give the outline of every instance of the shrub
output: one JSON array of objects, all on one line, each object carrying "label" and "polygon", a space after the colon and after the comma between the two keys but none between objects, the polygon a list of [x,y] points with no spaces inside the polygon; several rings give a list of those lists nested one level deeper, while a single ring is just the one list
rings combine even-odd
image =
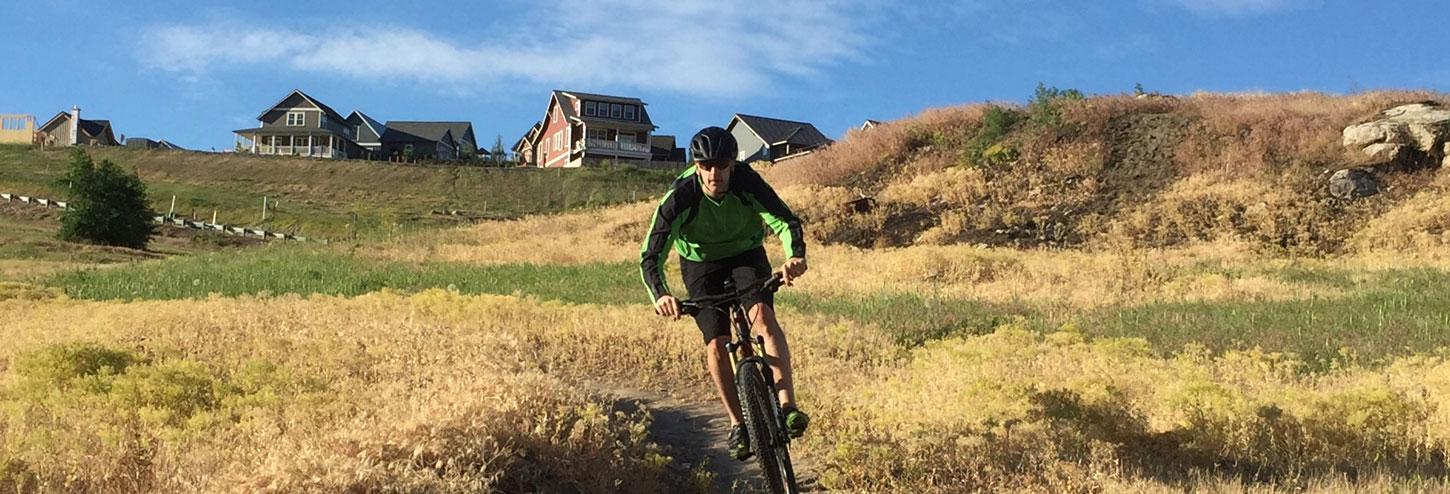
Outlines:
[{"label": "shrub", "polygon": [[154,231],[153,214],[147,203],[145,186],[134,172],[128,173],[107,159],[96,165],[84,151],[75,150],[70,168],[63,180],[72,190],[69,208],[62,218],[62,229],[59,235],[62,240],[77,241],[144,249]]},{"label": "shrub", "polygon": [[1061,126],[1063,122],[1062,118],[1061,107],[1064,102],[1080,101],[1084,99],[1084,95],[1076,89],[1060,89],[1054,86],[1050,87],[1039,82],[1027,107],[1030,121],[1038,125],[1053,128]]}]

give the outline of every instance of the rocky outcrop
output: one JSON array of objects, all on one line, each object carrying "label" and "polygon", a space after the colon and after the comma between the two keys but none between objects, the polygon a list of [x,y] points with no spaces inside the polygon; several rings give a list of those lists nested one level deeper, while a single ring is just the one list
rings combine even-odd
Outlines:
[{"label": "rocky outcrop", "polygon": [[1379,190],[1379,184],[1373,173],[1368,170],[1359,168],[1337,170],[1329,177],[1328,191],[1332,197],[1344,200],[1351,200],[1376,194]]},{"label": "rocky outcrop", "polygon": [[1399,106],[1383,111],[1376,120],[1346,127],[1342,134],[1342,144],[1351,150],[1360,153],[1370,164],[1403,169],[1414,169],[1440,166],[1450,158],[1450,109],[1431,103],[1416,103]]}]

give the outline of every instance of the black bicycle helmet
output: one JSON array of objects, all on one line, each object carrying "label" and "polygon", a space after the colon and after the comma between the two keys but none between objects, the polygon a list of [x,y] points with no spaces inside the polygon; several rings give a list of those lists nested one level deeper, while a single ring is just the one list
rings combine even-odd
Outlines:
[{"label": "black bicycle helmet", "polygon": [[694,162],[707,161],[716,161],[725,159],[736,160],[738,148],[735,138],[727,131],[719,127],[712,126],[701,130],[692,138],[690,146],[691,157]]}]

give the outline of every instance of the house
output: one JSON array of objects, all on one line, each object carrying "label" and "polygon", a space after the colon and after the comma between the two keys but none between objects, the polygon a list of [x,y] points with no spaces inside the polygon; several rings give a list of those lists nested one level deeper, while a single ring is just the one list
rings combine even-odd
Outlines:
[{"label": "house", "polygon": [[872,129],[882,124],[882,122],[876,120],[868,119],[863,122],[863,123],[859,128],[859,130],[863,131]]},{"label": "house", "polygon": [[[464,122],[389,121],[381,138],[382,149],[385,156],[391,160],[409,161],[422,159],[431,160],[455,160],[473,156],[476,152],[476,147],[471,151],[463,146],[473,146],[471,124]],[[468,135],[461,139],[454,134],[455,129],[460,128],[460,124],[467,130]]]},{"label": "house", "polygon": [[736,138],[738,146],[738,159],[743,162],[750,162],[762,160],[778,161],[828,145],[834,142],[809,123],[741,114],[735,114],[726,128]]},{"label": "house", "polygon": [[238,151],[264,155],[279,155],[317,157],[334,159],[357,158],[365,157],[365,151],[355,140],[353,127],[348,125],[346,119],[330,107],[299,90],[294,90],[285,97],[258,116],[261,127],[233,131],[238,137]]},{"label": "house", "polygon": [[669,135],[655,135],[651,137],[651,153],[653,161],[662,162],[671,162],[682,163],[686,161],[685,150],[676,146],[676,141],[675,136]]},{"label": "house", "polygon": [[363,157],[367,159],[379,159],[384,156],[382,152],[381,137],[385,129],[384,125],[378,121],[355,109],[344,121],[351,128],[354,141],[364,150]]},{"label": "house", "polygon": [[653,125],[643,101],[637,98],[602,95],[570,91],[554,90],[552,94],[544,117],[538,125],[540,130],[528,144],[533,150],[533,162],[539,167],[579,167],[604,161],[623,162],[647,162],[652,159],[650,135],[657,127]]},{"label": "house", "polygon": [[35,119],[32,115],[24,114],[2,114],[0,118],[0,144],[33,144],[35,137]]},{"label": "house", "polygon": [[154,140],[142,137],[128,137],[125,141],[124,146],[128,148],[139,149],[181,150],[185,150],[184,149],[166,140]]},{"label": "house", "polygon": [[513,145],[511,149],[519,165],[537,167],[538,162],[535,152],[535,145],[539,140],[538,138],[542,131],[543,120],[537,122]]},{"label": "house", "polygon": [[41,126],[37,132],[36,139],[44,146],[120,146],[115,136],[109,120],[89,120],[80,118],[80,107],[73,106],[70,112],[61,112]]}]

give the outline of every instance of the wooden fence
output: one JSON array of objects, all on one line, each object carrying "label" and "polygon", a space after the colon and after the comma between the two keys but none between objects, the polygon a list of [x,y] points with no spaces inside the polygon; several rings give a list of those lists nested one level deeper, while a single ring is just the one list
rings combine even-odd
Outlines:
[{"label": "wooden fence", "polygon": [[[293,235],[288,233],[199,221],[163,216],[154,216],[154,221],[158,224],[180,228],[187,228],[207,230],[221,232],[225,234],[277,240],[309,241],[308,237]],[[0,193],[0,198],[8,202],[19,202],[49,208],[68,209],[68,203],[64,202],[9,193]],[[326,243],[326,239],[311,239],[310,241]]]}]

